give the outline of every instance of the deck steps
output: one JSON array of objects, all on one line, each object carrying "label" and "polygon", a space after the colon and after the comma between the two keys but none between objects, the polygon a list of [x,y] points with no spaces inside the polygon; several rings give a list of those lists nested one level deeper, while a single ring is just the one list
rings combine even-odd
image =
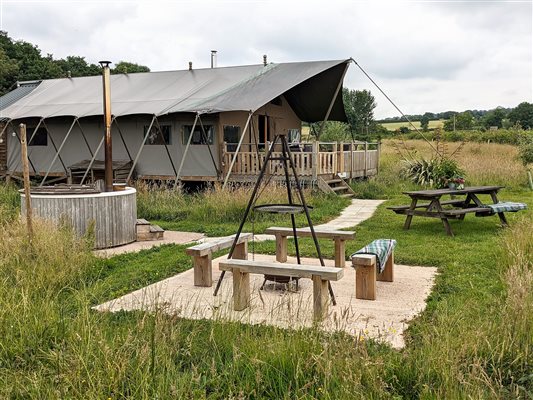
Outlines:
[{"label": "deck steps", "polygon": [[153,225],[145,219],[137,219],[136,224],[136,231],[137,241],[145,241],[162,240],[164,237],[164,230],[157,225]]},{"label": "deck steps", "polygon": [[340,196],[340,197],[353,198],[355,197],[355,193],[345,180],[338,176],[330,177],[326,177],[318,176],[318,187],[323,191],[327,193],[334,193]]}]

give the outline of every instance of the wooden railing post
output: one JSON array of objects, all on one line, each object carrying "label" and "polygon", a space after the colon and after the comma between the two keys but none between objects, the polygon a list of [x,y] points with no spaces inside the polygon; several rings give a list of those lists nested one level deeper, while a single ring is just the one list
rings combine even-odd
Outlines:
[{"label": "wooden railing post", "polygon": [[[265,158],[263,158],[262,163],[267,162],[266,158],[266,154],[267,154],[270,148],[271,144],[268,140],[265,144]],[[272,168],[272,162],[268,160],[268,164],[266,168],[266,174],[270,175],[272,171],[271,166]],[[274,148],[273,151],[275,150]]]},{"label": "wooden railing post", "polygon": [[336,141],[334,144],[333,150],[333,154],[334,160],[333,158],[332,163],[333,175],[336,175],[338,171],[338,144]]},{"label": "wooden railing post", "polygon": [[343,173],[346,172],[344,167],[344,144],[342,141],[339,143],[338,162],[338,166],[337,168],[339,173]]},{"label": "wooden railing post", "polygon": [[227,164],[226,160],[227,146],[227,142],[224,141],[221,145],[221,152],[220,150],[221,156],[221,161],[223,168],[223,176],[225,176],[227,172]]},{"label": "wooden railing post", "polygon": [[312,174],[313,180],[316,180],[320,169],[319,150],[319,145],[317,141],[312,142]]},{"label": "wooden railing post", "polygon": [[376,176],[379,172],[380,156],[381,147],[381,143],[379,140],[377,143],[377,147],[376,164]]},{"label": "wooden railing post", "polygon": [[368,142],[365,142],[364,147],[364,177],[367,177],[368,173],[368,161],[367,163],[368,155]]},{"label": "wooden railing post", "polygon": [[350,144],[350,181],[353,181],[354,160],[354,145],[353,140]]}]

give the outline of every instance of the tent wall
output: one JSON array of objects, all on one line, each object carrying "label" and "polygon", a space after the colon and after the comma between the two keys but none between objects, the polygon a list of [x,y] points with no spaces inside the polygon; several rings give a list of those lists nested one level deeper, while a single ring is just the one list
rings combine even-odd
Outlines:
[{"label": "tent wall", "polygon": [[[140,156],[136,169],[138,176],[176,176],[163,144],[159,145],[145,145]],[[171,116],[158,117],[159,125],[171,125],[171,137],[168,149],[176,166],[179,162],[184,152],[183,135],[184,126],[193,124],[194,118],[193,114],[175,114]],[[118,122],[131,156],[134,157],[143,140],[145,130],[150,124],[152,117],[143,115],[120,117]],[[183,176],[216,177],[216,172],[212,162],[206,145],[191,145],[182,173]],[[74,126],[60,154],[62,159],[67,167],[83,160],[89,160],[91,156],[82,136],[78,126]],[[29,146],[30,159],[38,172],[44,174],[47,170],[56,152],[49,137],[46,146]],[[103,134],[103,124],[100,118],[86,118],[79,121],[89,144],[94,152],[97,148]],[[54,118],[45,122],[54,141],[58,147],[64,138],[73,119],[63,118]],[[8,171],[21,173],[20,158],[20,144],[17,138],[8,141]],[[117,130],[117,126],[113,124],[112,128],[113,140],[113,160],[129,160],[128,156]],[[201,119],[204,125],[215,125],[215,140],[211,148],[218,165],[218,157],[216,147],[218,118],[214,116],[206,116]],[[64,173],[65,171],[58,157],[51,170],[52,174]],[[95,159],[104,160],[103,145]],[[28,126],[29,135],[33,130],[33,123]]]}]

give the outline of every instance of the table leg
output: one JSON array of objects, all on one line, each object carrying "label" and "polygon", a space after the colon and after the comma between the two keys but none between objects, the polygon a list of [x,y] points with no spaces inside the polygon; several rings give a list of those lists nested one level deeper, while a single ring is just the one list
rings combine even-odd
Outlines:
[{"label": "table leg", "polygon": [[[462,208],[468,208],[469,205],[472,198],[470,194],[468,194],[467,197],[464,202]],[[459,220],[464,220],[466,214],[462,214],[459,216]]]},{"label": "table leg", "polygon": [[[500,221],[503,226],[508,226],[508,223],[505,216],[503,212],[498,213],[498,214]],[[497,204],[498,202],[497,196],[496,192],[491,192],[490,195],[492,200],[494,204]]]},{"label": "table leg", "polygon": [[[409,214],[408,214],[405,221],[404,225],[404,229],[407,230],[410,228],[411,220],[412,222],[413,215]],[[408,212],[411,211],[415,210],[418,198],[413,198],[409,209]]]},{"label": "table leg", "polygon": [[439,199],[435,199],[432,203],[440,216],[442,222],[444,226],[448,236],[454,236],[453,232],[449,223],[448,219],[442,212],[443,210]]}]

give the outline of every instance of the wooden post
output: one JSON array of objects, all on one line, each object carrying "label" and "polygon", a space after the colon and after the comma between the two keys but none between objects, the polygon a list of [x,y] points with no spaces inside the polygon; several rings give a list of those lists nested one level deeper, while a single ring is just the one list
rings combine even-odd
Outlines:
[{"label": "wooden post", "polygon": [[276,235],[276,261],[281,263],[285,263],[287,261],[288,245],[288,240],[287,236],[281,235],[277,234],[279,235]]},{"label": "wooden post", "polygon": [[327,313],[328,297],[328,281],[323,279],[317,275],[312,275],[313,287],[313,299],[314,321],[317,322],[321,321]]},{"label": "wooden post", "polygon": [[352,259],[352,263],[356,270],[356,299],[375,300],[376,298],[376,256],[367,254],[357,254]]},{"label": "wooden post", "polygon": [[27,148],[26,125],[21,123],[19,126],[20,130],[21,152],[23,171],[24,188],[25,198],[26,216],[28,235],[30,243],[33,237],[32,220],[32,213],[30,191],[29,164],[28,159]]},{"label": "wooden post", "polygon": [[385,268],[382,273],[378,274],[376,278],[378,281],[393,282],[394,274],[394,255],[392,252],[386,262]]},{"label": "wooden post", "polygon": [[[265,174],[270,175],[271,173],[271,166],[272,166],[271,162],[266,160],[266,155],[265,157],[262,161],[262,163],[268,163],[266,167]],[[267,154],[271,144],[268,140],[265,144],[265,149],[266,153],[264,154]],[[275,150],[274,148],[273,151]]]},{"label": "wooden post", "polygon": [[337,168],[339,173],[341,173],[346,172],[344,168],[344,144],[345,143],[341,142],[339,144],[338,159],[338,164]]},{"label": "wooden post", "polygon": [[345,254],[345,240],[337,238],[334,241],[335,255],[334,253],[335,261],[335,267],[342,268],[344,268],[346,263]]},{"label": "wooden post", "polygon": [[377,153],[376,170],[376,176],[379,172],[380,158],[381,146],[381,142],[378,141],[377,144]]},{"label": "wooden post", "polygon": [[317,141],[312,142],[312,176],[313,180],[317,180],[318,171],[320,170],[319,159],[319,145]]},{"label": "wooden post", "polygon": [[193,256],[194,274],[194,286],[205,287],[212,287],[212,254],[210,253],[204,256]]},{"label": "wooden post", "polygon": [[241,311],[248,307],[250,303],[250,274],[242,271],[237,268],[233,268],[232,272],[233,274],[233,286],[234,308],[235,311]]},{"label": "wooden post", "polygon": [[368,142],[365,142],[364,147],[364,177],[367,177],[368,175],[368,163],[367,159],[368,155]]},{"label": "wooden post", "polygon": [[350,144],[350,182],[354,181],[353,180],[354,161],[354,145],[353,140]]}]

